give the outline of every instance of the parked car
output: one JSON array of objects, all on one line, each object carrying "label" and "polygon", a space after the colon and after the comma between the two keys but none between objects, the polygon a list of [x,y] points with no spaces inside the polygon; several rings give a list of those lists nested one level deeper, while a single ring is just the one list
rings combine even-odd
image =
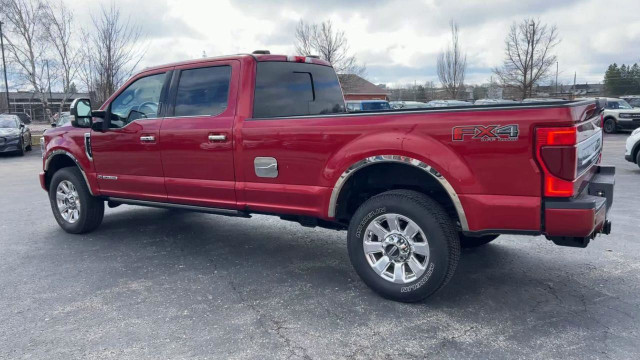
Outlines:
[{"label": "parked car", "polygon": [[474,105],[491,105],[508,104],[512,104],[517,103],[517,102],[513,100],[503,99],[479,99],[474,102]]},{"label": "parked car", "polygon": [[31,124],[31,118],[28,114],[19,112],[11,112],[7,113],[1,114],[0,115],[14,115],[19,117],[20,121],[22,121],[23,124]]},{"label": "parked car", "polygon": [[0,152],[14,152],[21,156],[24,155],[25,151],[30,151],[32,148],[30,129],[22,122],[19,116],[10,114],[2,114],[0,117]]},{"label": "parked car", "polygon": [[625,155],[625,159],[630,162],[637,164],[640,168],[640,128],[636,128],[638,129],[633,130],[631,134],[627,139],[626,144]]},{"label": "parked car", "polygon": [[390,110],[391,108],[389,102],[384,100],[350,100],[345,102],[346,104],[347,111],[351,112],[366,111],[371,111]]},{"label": "parked car", "polygon": [[54,217],[62,229],[72,234],[95,230],[103,220],[105,201],[111,208],[123,204],[181,209],[248,218],[252,213],[271,214],[306,225],[347,231],[349,259],[365,283],[386,298],[402,301],[418,301],[432,294],[452,278],[462,248],[487,244],[501,234],[544,235],[558,245],[584,247],[598,234],[610,232],[608,213],[613,201],[614,167],[599,165],[603,139],[599,116],[603,101],[579,101],[542,105],[512,104],[493,109],[482,106],[413,110],[347,113],[338,78],[328,62],[308,57],[253,54],[194,60],[147,69],[133,76],[97,110],[92,112],[90,99],[75,99],[71,107],[73,128],[50,128],[44,135],[43,169],[39,176],[42,188],[47,191]]},{"label": "parked car", "polygon": [[635,108],[640,108],[640,95],[631,95],[629,96],[621,96],[620,98],[626,101],[627,101],[628,104]]},{"label": "parked car", "polygon": [[606,106],[602,115],[603,119],[603,128],[606,133],[614,133],[620,130],[633,130],[640,127],[640,108],[634,108],[625,101],[626,100],[615,98],[606,98]]},{"label": "parked car", "polygon": [[444,107],[463,106],[469,106],[473,105],[472,103],[464,101],[456,100],[434,100],[427,103],[430,107]]},{"label": "parked car", "polygon": [[389,103],[392,109],[413,109],[424,108],[428,108],[430,107],[427,103],[415,101],[393,101]]}]

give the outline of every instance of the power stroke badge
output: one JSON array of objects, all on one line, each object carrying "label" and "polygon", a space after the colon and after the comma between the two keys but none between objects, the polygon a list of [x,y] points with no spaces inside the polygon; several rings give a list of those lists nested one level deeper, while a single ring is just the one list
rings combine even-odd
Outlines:
[{"label": "power stroke badge", "polygon": [[458,141],[474,140],[481,141],[517,141],[519,134],[519,126],[516,124],[512,125],[480,125],[458,126],[452,128],[452,141]]}]

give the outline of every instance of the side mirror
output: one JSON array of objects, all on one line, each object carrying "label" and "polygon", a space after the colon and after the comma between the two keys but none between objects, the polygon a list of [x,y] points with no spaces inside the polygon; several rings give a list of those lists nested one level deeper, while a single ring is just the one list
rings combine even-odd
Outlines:
[{"label": "side mirror", "polygon": [[22,129],[26,128],[25,127],[25,124],[24,123],[20,123],[19,127]]},{"label": "side mirror", "polygon": [[54,128],[58,125],[55,123],[51,123],[51,127]]},{"label": "side mirror", "polygon": [[70,108],[70,113],[73,117],[71,123],[73,127],[84,128],[90,128],[92,124],[92,115],[91,104],[90,99],[84,98],[78,98],[73,101]]}]

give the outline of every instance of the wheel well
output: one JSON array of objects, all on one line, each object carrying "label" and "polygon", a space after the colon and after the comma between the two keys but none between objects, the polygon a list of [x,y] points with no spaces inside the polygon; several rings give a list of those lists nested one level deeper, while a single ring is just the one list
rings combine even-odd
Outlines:
[{"label": "wheel well", "polygon": [[617,120],[614,116],[610,115],[609,115],[605,117],[604,117],[603,121],[606,121],[610,119],[614,120],[615,123]]},{"label": "wheel well", "polygon": [[371,197],[386,191],[398,189],[403,189],[419,191],[429,196],[443,206],[445,210],[454,222],[459,220],[454,204],[446,190],[439,181],[422,169],[407,164],[389,163],[382,163],[368,166],[356,172],[344,184],[337,200],[336,211],[336,219],[342,222],[348,222],[359,206],[365,201]]},{"label": "wheel well", "polygon": [[48,190],[52,178],[55,173],[59,170],[66,167],[77,167],[75,161],[68,156],[63,154],[54,155],[49,162],[48,167],[45,173],[45,185]]}]

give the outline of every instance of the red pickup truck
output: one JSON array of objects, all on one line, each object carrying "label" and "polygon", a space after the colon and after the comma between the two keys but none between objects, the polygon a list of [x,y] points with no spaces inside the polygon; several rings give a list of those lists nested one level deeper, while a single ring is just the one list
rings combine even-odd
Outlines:
[{"label": "red pickup truck", "polygon": [[95,112],[88,99],[78,99],[72,104],[73,126],[50,129],[44,135],[42,186],[48,193],[55,220],[68,233],[83,233],[96,229],[102,221],[105,203],[110,207],[126,204],[183,209],[232,216],[248,217],[252,214],[271,214],[309,226],[348,230],[348,252],[355,270],[370,287],[387,298],[402,301],[418,301],[434,293],[450,279],[456,267],[462,247],[480,246],[502,234],[543,235],[559,245],[584,247],[598,234],[611,231],[607,215],[613,200],[614,168],[600,165],[602,138],[600,101],[476,106],[347,113],[338,78],[329,63],[311,57],[270,55],[262,53],[195,60],[146,69],[129,80]]}]

